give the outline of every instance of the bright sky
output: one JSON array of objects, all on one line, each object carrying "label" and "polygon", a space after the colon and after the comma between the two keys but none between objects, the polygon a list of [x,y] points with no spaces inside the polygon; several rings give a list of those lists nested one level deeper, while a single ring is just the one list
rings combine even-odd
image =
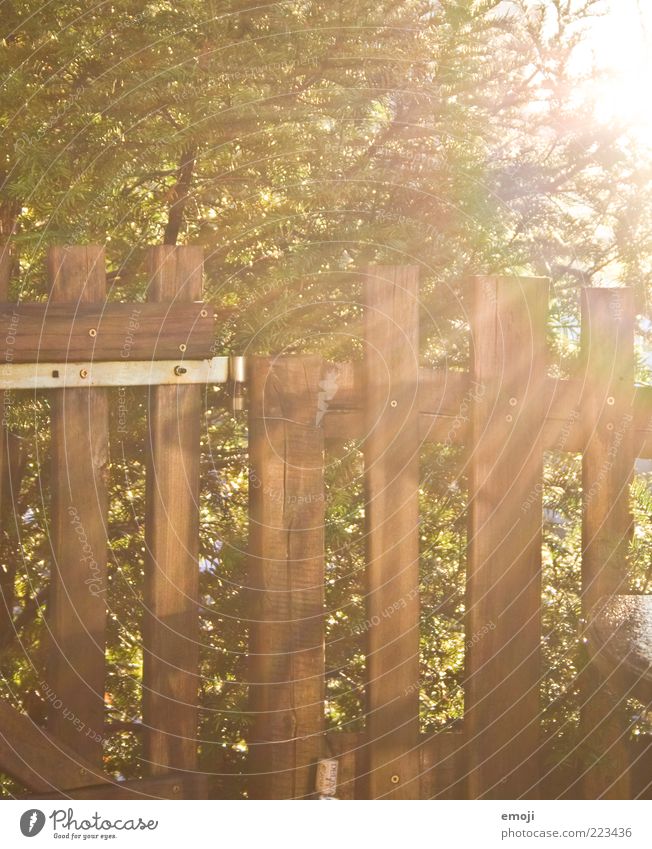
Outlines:
[{"label": "bright sky", "polygon": [[594,24],[595,28],[587,43],[587,48],[592,55],[596,65],[609,71],[609,81],[600,84],[595,93],[600,119],[607,121],[620,119],[632,124],[641,139],[652,145],[652,0],[604,0],[608,13]]}]

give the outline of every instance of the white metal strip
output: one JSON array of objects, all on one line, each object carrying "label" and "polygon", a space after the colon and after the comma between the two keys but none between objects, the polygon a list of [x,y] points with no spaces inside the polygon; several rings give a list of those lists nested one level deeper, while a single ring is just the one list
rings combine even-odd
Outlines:
[{"label": "white metal strip", "polygon": [[0,390],[19,389],[30,389],[34,390],[85,387],[110,387],[173,384],[222,384],[227,382],[229,375],[229,357],[215,357],[209,360],[153,361],[129,361],[58,364],[54,363],[6,364],[0,365]]}]

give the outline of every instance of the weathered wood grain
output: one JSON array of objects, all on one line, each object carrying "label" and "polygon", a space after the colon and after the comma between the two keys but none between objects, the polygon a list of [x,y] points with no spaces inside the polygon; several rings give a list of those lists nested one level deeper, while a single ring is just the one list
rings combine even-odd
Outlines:
[{"label": "weathered wood grain", "polygon": [[369,743],[368,791],[371,798],[419,798],[418,716],[419,712],[419,550],[418,523],[419,449],[418,374],[418,267],[375,267],[367,269],[363,282],[363,299],[365,310],[365,383],[365,507],[367,554],[367,723]]},{"label": "weathered wood grain", "polygon": [[147,800],[168,799],[172,800],[189,799],[193,800],[210,798],[209,794],[210,784],[208,776],[200,774],[173,773],[168,775],[153,778],[118,781],[112,780],[97,784],[40,794],[33,798],[46,799],[111,800]]},{"label": "weathered wood grain", "polygon": [[[462,445],[469,442],[471,436],[468,409],[473,393],[473,382],[469,373],[426,368],[421,368],[419,375],[419,397],[420,433],[422,441]],[[546,450],[574,452],[584,451],[585,436],[580,413],[580,397],[583,390],[583,381],[577,378],[561,379],[546,377],[541,387],[544,422],[541,442]],[[363,388],[357,364],[341,364],[343,380],[324,417],[325,439],[346,440],[361,439],[365,432],[365,422],[362,407]],[[632,449],[636,457],[652,459],[652,386],[637,386],[634,390],[633,406]]]},{"label": "weathered wood grain", "polygon": [[[434,734],[419,734],[418,741],[420,787],[420,799],[464,799],[466,792],[466,735],[461,732],[442,731]],[[336,798],[345,800],[364,799],[368,767],[367,755],[369,749],[367,732],[353,732],[333,731],[326,734],[326,756],[338,760],[338,781]]]},{"label": "weathered wood grain", "polygon": [[[0,391],[0,532],[5,533],[14,520],[14,498],[11,485],[11,460],[17,461],[20,455],[19,440],[13,439],[10,448],[10,436],[7,426],[7,417],[12,401],[11,391]],[[8,564],[0,572],[0,633],[9,634],[13,631],[13,616],[15,593],[16,564]],[[12,261],[12,252],[10,239],[0,237],[0,299],[7,299],[11,277]],[[3,361],[0,365],[0,375],[6,372],[12,358],[11,350],[5,343]],[[10,451],[13,447],[13,459]]]},{"label": "weathered wood grain", "polygon": [[11,777],[33,792],[51,792],[63,789],[71,789],[104,782],[109,780],[95,761],[88,761],[75,749],[71,748],[34,722],[27,716],[15,709],[6,700],[0,700],[0,771]]},{"label": "weathered wood grain", "polygon": [[0,303],[0,338],[5,339],[14,363],[98,361],[122,360],[201,359],[210,358],[214,337],[214,320],[211,312],[201,303],[114,303],[84,304],[77,301],[59,303],[52,300],[48,303]]},{"label": "weathered wood grain", "polygon": [[[158,386],[150,388],[147,445],[145,604],[143,627],[144,672],[143,685],[144,756],[152,775],[158,775],[170,770],[194,770],[197,764],[198,644],[199,538],[199,486],[201,395],[199,386]],[[201,248],[161,246],[150,249],[150,280],[148,299],[166,304],[185,300],[194,301],[201,297],[203,264]]]},{"label": "weathered wood grain", "polygon": [[252,720],[250,739],[251,767],[251,794],[255,799],[305,798],[314,793],[316,761],[323,755],[324,707],[324,529],[323,432],[320,422],[319,402],[325,377],[319,357],[293,357],[274,360],[253,357],[249,371],[250,521],[249,544],[249,580],[251,601],[249,685]]},{"label": "weathered wood grain", "polygon": [[469,527],[467,581],[467,665],[465,723],[468,727],[469,791],[470,798],[525,798],[533,796],[538,779],[541,576],[541,486],[543,458],[542,433],[543,426],[542,389],[546,372],[546,319],[548,307],[548,284],[543,279],[474,278],[470,311],[473,375],[477,390],[473,407],[469,466]]},{"label": "weathered wood grain", "polygon": [[[582,593],[585,618],[594,615],[601,598],[625,591],[627,575],[626,565],[628,540],[631,529],[629,506],[629,483],[633,472],[634,312],[632,292],[627,289],[586,289],[582,289],[582,358],[585,365],[581,401],[581,414],[585,443],[582,467],[583,512],[582,533]],[[626,719],[623,710],[618,708],[618,700],[594,665],[589,664],[581,676],[581,728],[583,733],[586,766],[583,781],[584,798],[629,798],[630,790]]]},{"label": "weathered wood grain", "polygon": [[[104,724],[104,660],[107,580],[107,553],[108,397],[104,389],[71,389],[52,392],[51,401],[52,455],[52,499],[49,532],[52,558],[47,620],[50,646],[44,684],[48,701],[48,730],[92,763],[102,764],[102,731]],[[48,252],[52,301],[81,302],[103,301],[106,291],[103,248],[95,246],[53,248]]]},{"label": "weathered wood grain", "polygon": [[420,750],[421,793],[420,799],[462,799],[466,797],[467,788],[466,784],[468,752],[466,735],[462,732],[444,731],[430,735],[423,735]]}]

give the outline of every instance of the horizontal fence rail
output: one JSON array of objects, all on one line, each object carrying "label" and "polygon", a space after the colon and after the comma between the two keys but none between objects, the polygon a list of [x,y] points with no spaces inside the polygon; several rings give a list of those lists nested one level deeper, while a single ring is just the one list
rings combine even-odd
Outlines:
[{"label": "horizontal fence rail", "polygon": [[[11,349],[12,361],[18,363],[46,361],[63,353],[68,361],[90,360],[99,361],[126,359],[155,360],[168,359],[185,354],[188,358],[203,359],[211,355],[214,338],[214,318],[202,303],[182,302],[128,304],[105,302],[100,305],[80,303],[79,299],[90,291],[88,285],[71,302],[54,300],[59,280],[68,274],[67,269],[75,253],[68,252],[61,260],[50,302],[45,304],[20,303],[0,305],[0,335]],[[74,297],[70,286],[64,297]]]}]

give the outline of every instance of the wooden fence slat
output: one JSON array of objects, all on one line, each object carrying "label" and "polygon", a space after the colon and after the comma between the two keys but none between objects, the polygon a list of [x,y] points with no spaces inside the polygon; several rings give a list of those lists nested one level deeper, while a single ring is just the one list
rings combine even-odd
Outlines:
[{"label": "wooden fence slat", "polygon": [[340,800],[354,800],[362,797],[366,771],[365,766],[366,738],[364,733],[360,732],[333,731],[326,734],[326,757],[338,759],[338,773],[335,797]]},{"label": "wooden fence slat", "polygon": [[[105,674],[104,651],[106,612],[108,429],[108,396],[104,389],[70,389],[53,391],[51,398],[52,432],[52,494],[50,536],[53,559],[48,604],[50,651],[46,674],[49,709],[48,730],[93,763],[101,764]],[[51,248],[48,258],[52,300],[87,303],[104,300],[106,294],[104,248],[96,246]]]},{"label": "wooden fence slat", "polygon": [[[419,734],[420,790],[420,799],[464,799],[466,770],[464,756],[465,734],[458,732],[437,732],[433,734]],[[338,762],[338,777],[336,799],[351,800],[363,798],[367,775],[366,758],[368,739],[366,732],[331,731],[326,734],[327,757],[336,758]]]},{"label": "wooden fence slat", "polygon": [[[198,645],[199,537],[199,483],[201,404],[200,386],[152,386],[149,393],[146,527],[145,606],[143,629],[144,664],[143,687],[144,757],[153,776],[170,770],[194,770],[197,764]],[[158,302],[194,301],[201,299],[203,258],[201,249],[193,247],[159,246],[149,250],[150,276],[148,300]]]},{"label": "wooden fence slat", "polygon": [[[426,442],[441,442],[458,445],[468,443],[470,436],[467,411],[474,391],[471,376],[467,373],[421,367],[419,377],[420,437]],[[547,377],[542,387],[542,404],[545,420],[543,434],[543,448],[555,451],[581,452],[584,446],[579,406],[584,383],[576,378],[562,379]],[[342,371],[344,378],[323,420],[326,439],[345,440],[361,439],[366,431],[361,402],[363,386],[358,378],[354,383],[352,364],[343,364]],[[637,386],[634,391],[633,412],[633,451],[637,458],[652,458],[652,386]]]},{"label": "wooden fence slat", "polygon": [[477,386],[472,415],[472,442],[469,453],[469,532],[467,578],[467,666],[465,722],[468,728],[469,792],[471,798],[517,798],[534,796],[538,776],[540,647],[542,476],[542,387],[545,381],[546,329],[549,290],[545,279],[474,278],[470,318],[473,355],[473,379]]},{"label": "wooden fence slat", "polygon": [[5,700],[0,700],[0,770],[22,784],[32,792],[61,790],[70,789],[109,780],[97,763],[85,760],[78,752],[36,724],[26,715],[15,709]]},{"label": "wooden fence slat", "polygon": [[[584,615],[587,619],[602,597],[626,591],[626,560],[631,521],[629,509],[629,483],[633,472],[634,458],[632,447],[634,375],[634,304],[631,290],[586,288],[582,292],[582,357],[586,368],[581,403],[582,420],[585,431],[585,444],[582,466],[583,512],[582,537],[582,587]],[[587,764],[583,782],[583,796],[590,799],[605,798],[630,798],[628,743],[624,712],[619,705],[619,697],[611,691],[595,666],[589,665],[581,676],[581,720]]]},{"label": "wooden fence slat", "polygon": [[37,799],[118,800],[152,800],[169,799],[174,800],[215,798],[209,795],[210,785],[209,776],[196,773],[172,773],[162,776],[145,779],[134,779],[123,781],[112,780],[101,784],[90,785],[77,788],[39,794]]},{"label": "wooden fence slat", "polygon": [[36,724],[26,715],[15,709],[5,700],[0,700],[0,770],[22,784],[32,793],[38,793],[38,798],[73,798],[80,799],[207,798],[208,775],[178,773],[152,779],[140,779],[118,782]]},{"label": "wooden fence slat", "polygon": [[11,361],[16,363],[130,360],[210,359],[214,338],[214,321],[212,312],[201,303],[101,303],[96,305],[79,303],[6,303],[0,293],[0,338],[11,340]]},{"label": "wooden fence slat", "polygon": [[464,733],[456,732],[438,732],[424,737],[421,746],[421,799],[457,799],[464,798],[466,790],[466,738]]},{"label": "wooden fence slat", "polygon": [[249,546],[251,607],[250,638],[250,699],[253,716],[250,743],[252,770],[251,797],[264,799],[305,798],[314,792],[316,761],[322,756],[324,741],[324,527],[323,433],[319,407],[322,364],[318,357],[294,357],[271,360],[253,357],[249,373],[250,519]]},{"label": "wooden fence slat", "polygon": [[[6,418],[11,402],[11,391],[0,391],[1,420],[0,425],[0,532],[7,533],[7,529],[14,520],[14,506],[12,502],[10,438]],[[16,564],[6,564],[4,569],[0,570],[0,634],[9,635],[12,631],[15,590]],[[11,244],[9,238],[0,238],[0,299],[7,299],[10,285],[12,262]],[[6,373],[7,367],[13,360],[13,355],[5,337],[4,361],[0,370]]]},{"label": "wooden fence slat", "polygon": [[365,463],[367,566],[367,724],[369,744],[369,794],[371,798],[419,798],[419,602],[418,595],[419,567],[418,510],[419,465],[418,361],[418,267],[375,267],[367,269],[364,280],[366,429],[364,448]]}]

